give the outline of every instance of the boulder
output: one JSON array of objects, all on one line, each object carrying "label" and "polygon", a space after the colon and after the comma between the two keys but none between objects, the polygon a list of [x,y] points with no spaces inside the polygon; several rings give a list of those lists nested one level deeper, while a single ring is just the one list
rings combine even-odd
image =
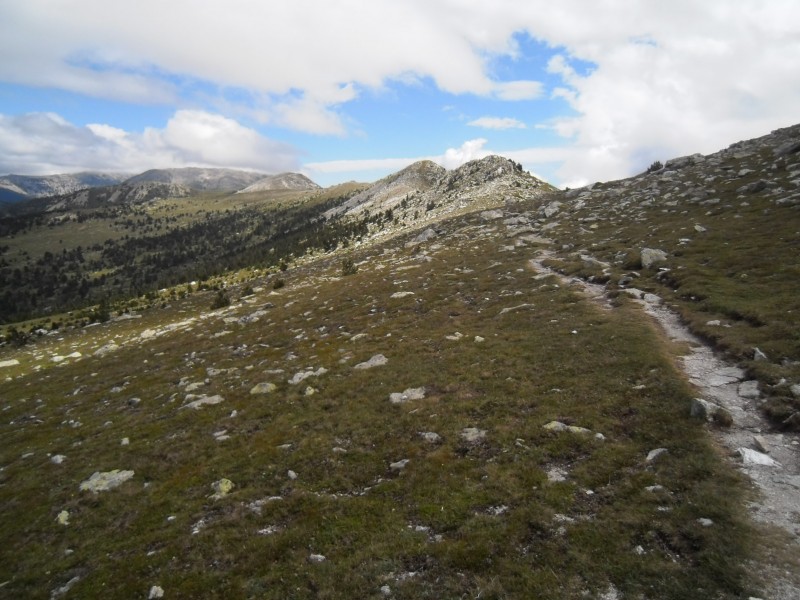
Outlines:
[{"label": "boulder", "polygon": [[659,263],[666,262],[668,256],[666,252],[660,249],[642,248],[641,253],[641,264],[644,269],[648,269]]},{"label": "boulder", "polygon": [[267,382],[263,382],[255,385],[250,391],[250,395],[255,395],[266,394],[274,392],[278,388],[275,384]]}]

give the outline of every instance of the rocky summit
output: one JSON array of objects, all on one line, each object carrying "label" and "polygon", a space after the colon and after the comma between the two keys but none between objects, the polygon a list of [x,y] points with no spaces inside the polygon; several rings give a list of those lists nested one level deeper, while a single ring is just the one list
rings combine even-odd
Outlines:
[{"label": "rocky summit", "polygon": [[[260,191],[152,200],[113,215],[89,205],[70,208],[73,219],[26,217],[6,224],[3,275],[20,289],[31,272],[63,298],[77,285],[73,313],[44,312],[31,321],[6,325],[0,355],[0,545],[0,593],[9,597],[94,598],[472,598],[791,599],[799,597],[800,315],[800,125],[709,154],[667,159],[633,178],[560,191],[526,173],[514,162],[494,155],[450,171],[424,161],[369,186],[347,185],[331,190]],[[115,294],[93,295],[101,277],[115,281]],[[63,250],[37,248],[35,241],[54,237]],[[184,277],[169,284],[156,279],[166,271]],[[189,245],[197,250],[189,264],[178,260]],[[229,263],[202,262],[211,253]],[[168,257],[158,247],[173,241]]]}]

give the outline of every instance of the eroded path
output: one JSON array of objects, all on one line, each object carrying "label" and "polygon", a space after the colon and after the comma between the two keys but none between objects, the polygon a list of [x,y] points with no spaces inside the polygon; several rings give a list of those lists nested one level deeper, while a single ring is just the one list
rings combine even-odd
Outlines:
[{"label": "eroded path", "polygon": [[[785,544],[780,563],[762,562],[754,565],[754,570],[766,581],[765,600],[788,600],[800,598],[800,573],[788,565],[800,561],[800,436],[774,430],[762,415],[759,408],[761,397],[757,381],[748,381],[743,370],[725,361],[682,323],[678,315],[663,303],[659,296],[631,288],[624,290],[635,299],[673,341],[688,343],[691,351],[680,359],[683,371],[697,390],[697,397],[708,403],[712,411],[721,406],[732,418],[731,427],[710,427],[711,435],[727,452],[732,463],[752,481],[758,493],[748,507],[753,520],[767,528],[778,528],[781,532],[779,544]],[[551,270],[542,263],[554,253],[542,248],[530,262],[531,267],[542,273],[557,275],[565,284],[579,287],[588,298],[605,309],[611,308],[605,287],[576,278],[565,277]]]}]

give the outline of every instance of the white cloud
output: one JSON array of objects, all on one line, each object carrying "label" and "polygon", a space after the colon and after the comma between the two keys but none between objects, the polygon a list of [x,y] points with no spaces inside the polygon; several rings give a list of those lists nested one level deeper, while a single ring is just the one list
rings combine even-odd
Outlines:
[{"label": "white cloud", "polygon": [[104,124],[91,124],[84,127],[75,126],[53,113],[35,113],[11,117],[0,114],[0,173],[45,174],[92,170],[138,172],[146,169],[189,166],[233,167],[274,173],[298,169],[297,151],[291,146],[273,141],[229,118],[201,111],[182,110],[175,113],[164,128],[147,128],[143,133],[129,132]]},{"label": "white cloud", "polygon": [[494,94],[499,100],[513,101],[532,100],[540,97],[543,92],[543,83],[536,81],[523,81],[519,81],[499,82],[495,84]]},{"label": "white cloud", "polygon": [[[273,0],[261,3],[250,0],[191,0],[115,2],[104,0],[30,0],[0,3],[0,81],[55,88],[131,102],[197,106],[197,96],[218,94],[246,106],[224,112],[257,116],[261,122],[307,132],[342,135],[356,119],[349,113],[360,93],[384,88],[388,83],[429,81],[450,94],[475,94],[490,102],[545,103],[562,111],[548,125],[568,140],[576,151],[565,158],[558,177],[565,182],[590,181],[630,175],[655,160],[696,151],[704,152],[796,122],[800,95],[796,72],[800,57],[800,4],[795,0],[673,0],[668,3],[609,0],[587,4],[586,0],[463,2],[448,0]],[[71,159],[50,154],[50,144],[74,144],[76,158],[87,154],[80,139],[99,140],[119,154],[123,136],[113,140],[113,132],[85,128],[67,132],[53,120],[46,125],[54,140],[40,133],[28,159],[41,147],[46,161]],[[526,73],[527,66],[557,52],[548,69],[560,82],[554,87],[537,82],[539,64]],[[517,34],[526,34],[551,50],[544,56],[524,56]],[[494,67],[499,56],[519,61],[515,74]],[[193,154],[193,149],[181,147],[166,154],[174,158]],[[218,155],[203,150],[199,158],[218,160]],[[131,154],[147,136],[132,141]]]},{"label": "white cloud", "polygon": [[487,117],[482,117],[466,123],[470,126],[488,129],[506,130],[507,129],[525,129],[526,125],[522,122],[513,118]]}]

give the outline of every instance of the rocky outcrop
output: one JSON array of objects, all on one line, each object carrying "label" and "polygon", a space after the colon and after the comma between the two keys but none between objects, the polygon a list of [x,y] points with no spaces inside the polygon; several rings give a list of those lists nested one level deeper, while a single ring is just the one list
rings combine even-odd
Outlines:
[{"label": "rocky outcrop", "polygon": [[255,192],[292,190],[297,191],[311,191],[320,189],[320,186],[302,174],[296,173],[282,173],[277,175],[267,176],[244,188],[235,193],[251,193]]}]

